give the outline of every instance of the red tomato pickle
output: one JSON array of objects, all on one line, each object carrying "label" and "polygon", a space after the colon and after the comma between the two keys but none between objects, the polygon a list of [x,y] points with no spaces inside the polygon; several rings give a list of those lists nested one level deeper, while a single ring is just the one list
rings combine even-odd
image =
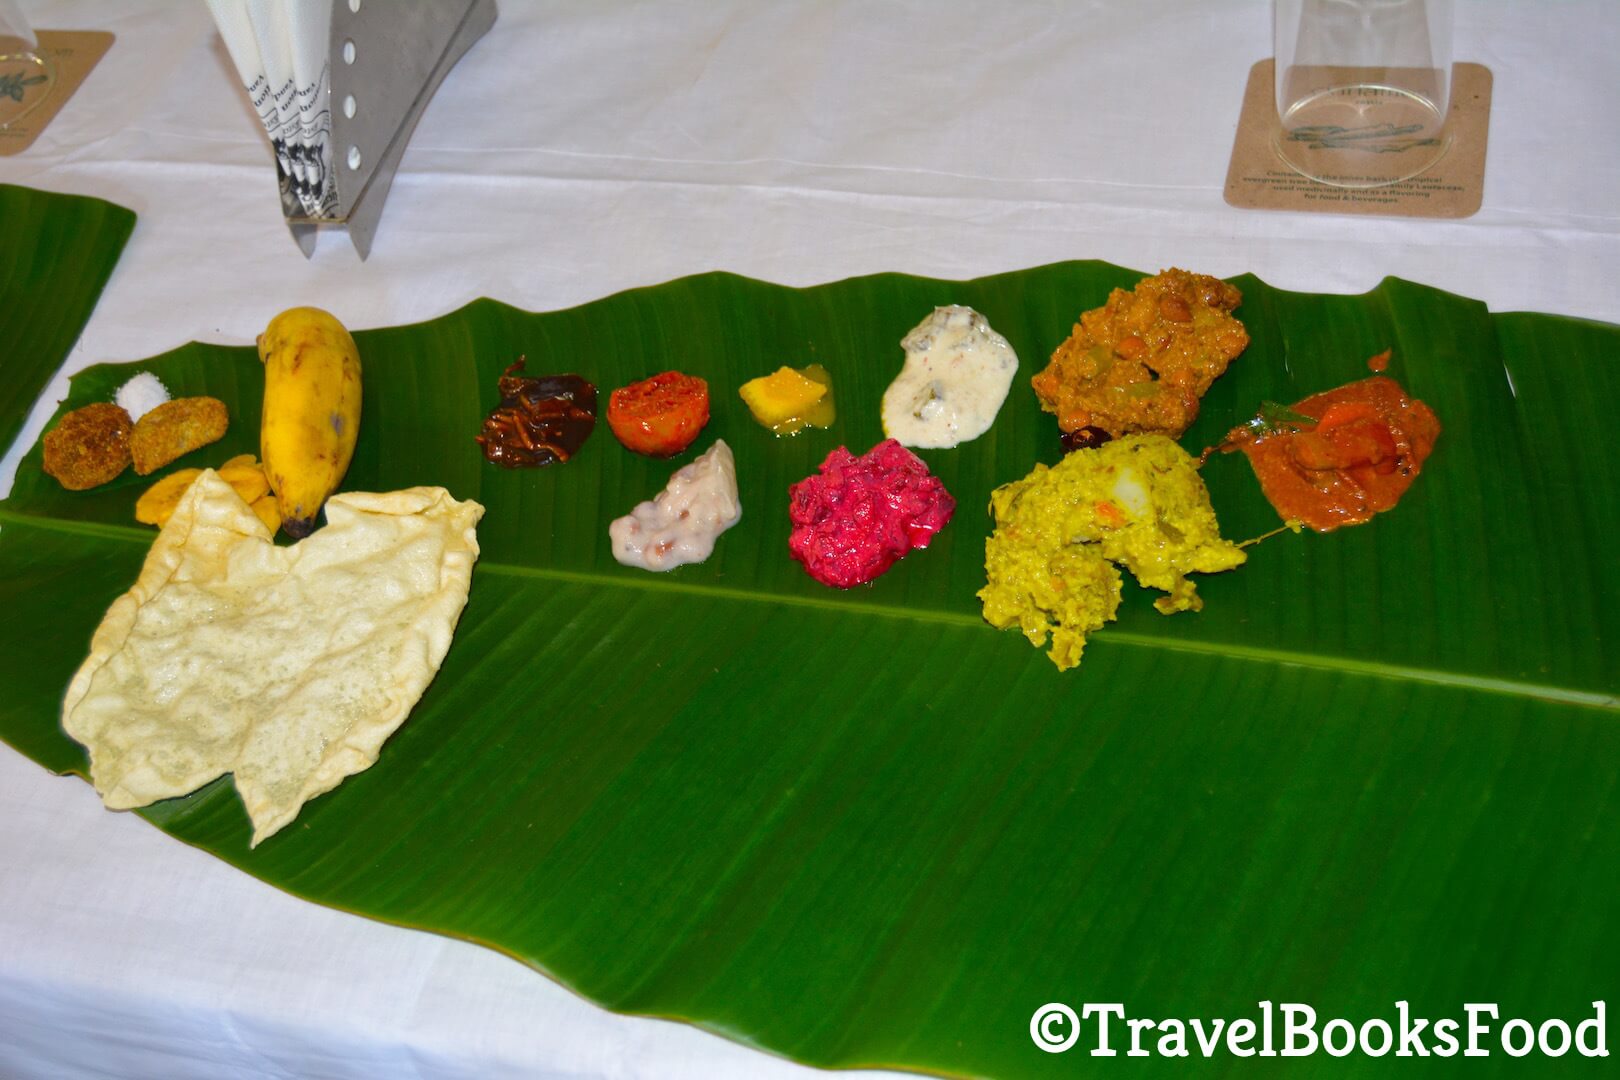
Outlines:
[{"label": "red tomato pickle", "polygon": [[914,548],[925,548],[951,518],[956,502],[920,458],[890,438],[858,458],[843,446],[831,452],[816,474],[790,486],[790,552],[818,582],[840,589],[873,581]]},{"label": "red tomato pickle", "polygon": [[668,371],[613,391],[609,400],[606,416],[611,429],[622,444],[631,451],[653,457],[669,457],[684,451],[696,438],[710,418],[708,385],[702,378],[673,371]]},{"label": "red tomato pickle", "polygon": [[1398,382],[1386,376],[1376,376],[1308,397],[1284,411],[1281,421],[1266,417],[1231,431],[1222,445],[1222,451],[1241,449],[1249,460],[1265,494],[1281,517],[1323,532],[1360,523],[1394,507],[1416,479],[1442,428],[1435,414],[1424,402],[1410,398]]}]

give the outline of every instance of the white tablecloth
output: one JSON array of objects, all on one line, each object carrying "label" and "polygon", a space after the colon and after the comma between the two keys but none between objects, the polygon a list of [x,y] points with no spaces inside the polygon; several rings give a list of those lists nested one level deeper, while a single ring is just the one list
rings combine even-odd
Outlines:
[{"label": "white tablecloth", "polygon": [[[357,328],[424,320],[486,295],[530,309],[564,308],[611,292],[717,268],[796,285],[882,271],[965,278],[1065,259],[1100,258],[1149,272],[1172,264],[1226,276],[1248,270],[1285,289],[1355,293],[1393,274],[1484,300],[1495,310],[1536,310],[1620,321],[1620,7],[1609,1],[1466,0],[1458,5],[1456,55],[1496,74],[1484,209],[1461,222],[1252,212],[1227,207],[1221,194],[1248,67],[1271,51],[1267,0],[1033,0],[752,3],[747,0],[503,2],[499,22],[441,88],[410,144],[367,263],[335,232],[307,262],[282,225],[266,143],[201,2],[24,2],[35,27],[112,29],[118,43],[42,139],[24,155],[0,159],[0,181],[105,197],[137,210],[140,223],[83,337],[0,466],[2,492],[76,370],[95,361],[139,359],[193,339],[247,344],[278,309],[317,301]],[[283,895],[125,814],[107,813],[82,780],[54,777],[0,746],[0,1076],[125,1076],[786,1076],[806,1071],[678,1024],[606,1014],[513,961],[470,945],[329,911]]]}]

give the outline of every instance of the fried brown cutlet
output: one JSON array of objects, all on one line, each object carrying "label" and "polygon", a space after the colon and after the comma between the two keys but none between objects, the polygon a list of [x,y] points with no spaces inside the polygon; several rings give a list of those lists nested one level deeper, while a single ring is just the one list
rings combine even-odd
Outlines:
[{"label": "fried brown cutlet", "polygon": [[136,473],[147,475],[191,451],[214,442],[223,437],[228,427],[228,413],[223,401],[210,397],[187,397],[165,402],[145,414],[134,426],[129,442]]},{"label": "fried brown cutlet", "polygon": [[132,420],[126,410],[113,403],[95,403],[66,413],[54,428],[43,438],[43,467],[45,472],[54,477],[68,490],[85,490],[112,481],[131,463]]}]

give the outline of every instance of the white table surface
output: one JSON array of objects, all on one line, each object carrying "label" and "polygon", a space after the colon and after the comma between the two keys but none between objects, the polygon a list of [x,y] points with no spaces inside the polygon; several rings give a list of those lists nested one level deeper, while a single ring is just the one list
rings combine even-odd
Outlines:
[{"label": "white table surface", "polygon": [[[76,370],[94,362],[139,359],[194,339],[245,344],[282,308],[317,301],[357,328],[424,320],[486,295],[529,309],[560,309],[622,289],[716,269],[799,285],[888,270],[962,279],[1065,259],[1100,258],[1149,272],[1172,264],[1225,276],[1249,271],[1285,289],[1359,293],[1392,274],[1485,300],[1493,310],[1538,310],[1620,322],[1620,8],[1611,1],[1460,0],[1455,56],[1491,67],[1496,86],[1483,210],[1458,222],[1234,210],[1221,194],[1248,67],[1271,51],[1267,0],[774,2],[705,0],[502,2],[499,23],[451,75],[414,133],[367,263],[335,232],[307,262],[283,229],[266,143],[201,2],[24,2],[35,27],[112,29],[115,47],[33,149],[0,162],[0,181],[107,198],[138,211],[137,228],[81,340],[0,464],[2,492]],[[81,779],[55,777],[0,746],[0,1076],[754,1077],[808,1075],[808,1071],[679,1024],[611,1015],[492,951],[327,910],[289,897],[171,839],[132,815],[108,813]]]}]

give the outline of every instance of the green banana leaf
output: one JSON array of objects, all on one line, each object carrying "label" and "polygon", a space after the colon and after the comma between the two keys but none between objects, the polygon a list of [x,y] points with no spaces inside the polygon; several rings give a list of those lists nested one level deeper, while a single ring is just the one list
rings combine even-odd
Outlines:
[{"label": "green banana leaf", "polygon": [[63,364],[91,314],[135,224],[134,212],[100,199],[50,193],[19,186],[0,184],[0,321],[0,454],[6,450],[22,426],[35,400]]},{"label": "green banana leaf", "polygon": [[[964,283],[885,274],[799,290],[713,273],[539,315],[485,300],[430,322],[357,334],[366,372],[364,418],[348,489],[437,484],[488,506],[470,600],[442,672],[373,768],[305,807],[296,824],[252,851],[245,814],[227,781],[141,812],[161,829],[291,893],[325,905],[490,945],[614,1010],[675,1017],[801,1062],[1003,1077],[1085,1072],[1090,1035],[1065,1056],[1036,1049],[1029,1020],[1043,1003],[1122,1002],[1133,1017],[1255,1017],[1259,1001],[1308,1002],[1323,1017],[1461,1016],[1463,1002],[1499,1002],[1504,1016],[1586,1018],[1620,972],[1620,706],[1619,476],[1612,432],[1620,397],[1620,328],[1538,315],[1493,315],[1476,302],[1392,278],[1364,296],[1301,296],[1238,277],[1253,344],[1214,387],[1184,445],[1197,452],[1268,399],[1286,402],[1366,375],[1370,355],[1393,348],[1392,374],[1435,409],[1446,428],[1421,478],[1398,508],[1359,528],[1269,538],[1240,570],[1199,580],[1204,612],[1164,617],[1129,583],[1118,623],[1095,635],[1079,670],[1062,673],[1017,634],[986,627],[977,608],[991,489],[1060,456],[1055,427],[1026,385],[1079,315],[1140,275],[1101,263],[1063,263]],[[877,406],[909,328],[939,303],[972,304],[1017,348],[1022,373],[994,428],[976,443],[922,455],[960,503],[950,527],[872,586],[841,593],[813,583],[787,555],[787,489],[841,443],[863,452],[882,437]],[[132,582],[154,534],[130,518],[143,477],[71,494],[40,473],[36,446],[0,511],[0,737],[49,770],[84,772],[85,757],[57,726],[61,694],[106,606]],[[713,422],[690,452],[672,463],[627,454],[603,425],[569,465],[511,472],[484,464],[473,441],[502,369],[523,354],[531,372],[579,371],[609,389],[671,367],[705,376],[714,390]],[[718,436],[735,449],[744,514],[708,563],[655,576],[611,559],[606,527]],[[172,466],[204,465],[256,449],[262,370],[251,349],[192,344],[142,363],[178,393],[221,396],[234,419],[226,439]],[[833,371],[841,412],[834,428],[779,441],[752,423],[735,390],[748,377],[813,360]],[[1241,455],[1219,455],[1204,472],[1227,536],[1252,537],[1278,525]],[[100,366],[75,377],[69,407],[106,398],[131,368]],[[1212,1074],[1234,1061],[1194,1057],[1129,1061],[1133,1074]],[[1382,1061],[1351,1058],[1343,1075],[1381,1075]],[[1506,1067],[1500,1048],[1470,1076]]]}]

